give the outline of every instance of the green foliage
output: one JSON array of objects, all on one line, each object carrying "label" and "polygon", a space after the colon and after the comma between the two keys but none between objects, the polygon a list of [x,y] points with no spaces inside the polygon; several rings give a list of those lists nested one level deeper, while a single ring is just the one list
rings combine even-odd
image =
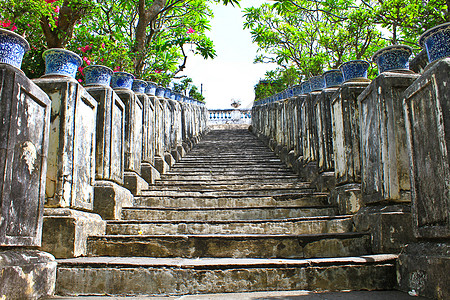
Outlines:
[{"label": "green foliage", "polygon": [[300,83],[300,77],[299,70],[292,66],[290,68],[284,69],[279,68],[273,71],[266,72],[264,80],[260,80],[254,87],[255,93],[255,101],[268,97],[284,90],[289,87]]}]

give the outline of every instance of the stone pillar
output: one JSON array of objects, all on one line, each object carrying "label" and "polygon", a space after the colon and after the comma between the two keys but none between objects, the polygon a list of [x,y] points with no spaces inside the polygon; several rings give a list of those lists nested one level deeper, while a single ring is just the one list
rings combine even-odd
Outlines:
[{"label": "stone pillar", "polygon": [[161,102],[163,110],[163,118],[162,120],[164,124],[163,128],[164,128],[163,134],[164,138],[164,159],[167,164],[168,164],[170,168],[175,163],[175,159],[174,158],[171,154],[171,140],[173,124],[173,113],[171,105],[169,103],[170,99],[165,98],[161,100]]},{"label": "stone pillar", "polygon": [[419,295],[435,299],[450,299],[450,283],[448,274],[450,267],[450,150],[450,58],[445,58],[427,67],[424,72],[403,94],[407,142],[410,160],[410,169],[413,222],[412,227],[418,242],[408,244],[406,248],[399,257],[399,283],[400,289]]},{"label": "stone pillar", "polygon": [[361,209],[355,217],[355,221],[358,230],[363,231],[367,230],[372,232],[372,250],[378,253],[388,253],[399,252],[405,244],[412,240],[410,205],[411,200],[410,191],[409,160],[407,150],[406,131],[402,103],[402,92],[418,78],[417,74],[407,70],[400,72],[385,72],[379,75],[358,98],[360,112],[361,148],[361,186],[362,200],[365,208]]},{"label": "stone pillar", "polygon": [[130,191],[123,187],[124,181],[125,115],[125,105],[111,87],[98,85],[86,87],[87,92],[98,102],[96,132],[96,165],[94,195],[94,212],[99,214],[103,219],[120,220],[123,206],[132,206],[133,202],[133,196]]},{"label": "stone pillar", "polygon": [[331,104],[332,96],[338,91],[339,87],[332,87],[328,88],[324,88],[320,94],[315,99],[314,107],[315,105],[317,146],[317,156],[318,176],[315,181],[316,187],[321,191],[331,191],[335,186],[334,162],[333,155],[332,125],[331,114]]},{"label": "stone pillar", "polygon": [[53,256],[45,252],[24,248],[40,246],[42,233],[44,199],[45,195],[45,181],[47,165],[51,103],[47,95],[27,78],[22,71],[6,64],[0,64],[0,117],[2,121],[0,125],[0,168],[2,175],[0,179],[1,192],[0,197],[0,299],[35,299],[52,295],[55,289],[56,273],[56,263]]},{"label": "stone pillar", "polygon": [[332,112],[333,150],[335,170],[336,187],[331,194],[331,201],[339,206],[339,212],[343,214],[352,214],[357,212],[362,206],[361,192],[360,145],[359,111],[357,98],[370,83],[370,80],[363,79],[343,83],[339,89],[332,97]]},{"label": "stone pillar", "polygon": [[105,223],[98,214],[92,213],[94,206],[95,160],[97,103],[74,78],[59,76],[48,76],[38,79],[33,82],[48,94],[52,102],[49,144],[46,183],[46,200],[44,216],[42,248],[59,258],[79,256],[86,254],[87,235],[105,234]]},{"label": "stone pillar", "polygon": [[143,105],[143,127],[142,134],[143,140],[142,151],[141,176],[150,184],[154,184],[155,180],[160,179],[160,174],[155,167],[155,145],[156,141],[155,128],[155,110],[153,96],[139,93],[135,94],[139,98]]},{"label": "stone pillar", "polygon": [[164,155],[164,114],[163,105],[164,103],[161,97],[155,97],[150,97],[155,110],[155,167],[160,174],[166,173],[169,169],[169,165],[165,162]]},{"label": "stone pillar", "polygon": [[142,172],[141,172],[143,141],[143,118],[144,104],[141,98],[137,97],[133,91],[126,89],[115,89],[115,91],[119,97],[125,104],[125,145],[124,168],[124,186],[135,195],[141,194],[142,190],[148,189],[148,182],[141,176]]}]

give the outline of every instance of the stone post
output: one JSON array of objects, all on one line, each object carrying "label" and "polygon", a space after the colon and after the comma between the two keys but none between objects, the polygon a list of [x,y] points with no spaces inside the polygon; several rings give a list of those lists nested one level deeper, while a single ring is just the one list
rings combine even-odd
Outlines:
[{"label": "stone post", "polygon": [[99,215],[92,213],[94,206],[95,160],[97,103],[74,78],[59,76],[48,76],[38,79],[34,79],[34,83],[47,93],[52,102],[46,185],[46,201],[44,215],[42,248],[58,257],[72,257],[86,254],[86,244],[88,235],[105,234],[105,223]]},{"label": "stone post", "polygon": [[315,184],[320,191],[331,191],[335,186],[334,164],[333,155],[332,125],[331,114],[331,104],[332,96],[338,91],[339,87],[332,87],[328,88],[324,88],[320,94],[315,99],[315,104],[314,102],[316,118],[317,156],[318,176],[315,181]]},{"label": "stone post", "polygon": [[163,130],[164,142],[164,159],[165,161],[168,165],[170,168],[175,163],[175,159],[174,158],[171,154],[171,139],[173,124],[173,114],[171,105],[169,103],[170,99],[165,98],[160,100],[162,105],[163,111],[163,124],[164,132]]},{"label": "stone post", "polygon": [[148,189],[148,183],[141,175],[142,154],[143,144],[143,120],[144,104],[141,99],[132,90],[119,88],[114,90],[125,105],[125,145],[124,168],[124,186],[135,195],[141,194],[142,190]]},{"label": "stone post", "polygon": [[399,287],[405,291],[411,291],[415,294],[435,299],[450,299],[450,285],[448,273],[450,268],[450,157],[449,151],[450,147],[450,58],[445,58],[427,66],[424,72],[403,94],[405,119],[410,165],[411,188],[413,221],[412,226],[417,242],[408,244],[406,248],[399,257],[398,269]]},{"label": "stone post", "polygon": [[332,113],[333,147],[336,186],[331,195],[331,202],[337,204],[341,214],[352,214],[357,212],[362,206],[361,192],[360,145],[359,111],[357,98],[370,83],[370,80],[364,79],[360,79],[343,83],[339,89],[332,97]]},{"label": "stone post", "polygon": [[410,71],[406,70],[401,72],[385,72],[379,75],[358,98],[360,111],[361,147],[361,184],[362,201],[365,207],[359,211],[355,218],[358,230],[369,230],[372,234],[372,248],[376,253],[400,252],[401,248],[413,238],[411,227],[410,201],[411,203],[410,191],[409,160],[407,150],[406,131],[402,103],[402,92],[417,79],[418,75]]},{"label": "stone post", "polygon": [[47,253],[29,248],[41,245],[46,172],[47,168],[47,153],[48,149],[51,103],[47,95],[27,78],[22,71],[6,64],[0,64],[0,116],[2,121],[0,125],[0,168],[2,175],[0,179],[0,271],[0,299],[35,299],[52,295],[55,289],[56,273],[56,263],[54,257]]},{"label": "stone post", "polygon": [[169,167],[164,158],[164,131],[165,133],[164,127],[165,123],[164,122],[164,102],[163,95],[164,89],[159,86],[156,90],[156,96],[151,98],[153,105],[155,109],[155,167],[160,174],[164,174],[168,171]]},{"label": "stone post", "polygon": [[160,178],[160,174],[155,167],[155,145],[156,141],[155,132],[155,109],[152,98],[153,96],[140,93],[136,93],[136,96],[139,98],[143,105],[143,121],[142,136],[143,140],[142,149],[141,176],[150,184],[154,184],[155,180]]},{"label": "stone post", "polygon": [[123,206],[132,206],[133,202],[133,196],[130,191],[123,187],[124,181],[125,115],[125,105],[111,87],[98,85],[86,87],[87,92],[98,102],[97,113],[96,136],[96,165],[94,195],[94,212],[99,214],[103,219],[120,220]]}]

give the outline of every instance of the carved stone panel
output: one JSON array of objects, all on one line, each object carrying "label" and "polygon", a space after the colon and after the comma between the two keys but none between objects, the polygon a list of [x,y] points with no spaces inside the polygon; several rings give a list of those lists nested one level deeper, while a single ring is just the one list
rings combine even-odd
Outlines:
[{"label": "carved stone panel", "polygon": [[0,127],[0,246],[40,246],[41,242],[45,188],[45,180],[47,165],[47,153],[48,149],[51,103],[47,95],[27,78],[21,71],[3,63],[0,67],[0,117],[2,121]]},{"label": "carved stone panel", "polygon": [[124,166],[124,170],[134,172],[140,175],[141,171],[143,137],[142,133],[143,129],[143,104],[140,98],[138,98],[134,92],[124,89],[116,89],[115,91],[119,97],[125,104],[125,147]]},{"label": "carved stone panel", "polygon": [[358,98],[360,109],[361,143],[361,185],[363,201],[367,203],[374,203],[382,201],[405,202],[410,202],[409,156],[407,152],[406,133],[402,103],[402,92],[411,85],[418,75],[413,73],[395,73],[385,72],[378,76]]},{"label": "carved stone panel", "polygon": [[113,181],[119,184],[123,184],[124,164],[124,147],[125,125],[125,105],[112,88],[103,86],[93,86],[85,88],[98,103],[98,108],[96,130],[96,179]]},{"label": "carved stone panel", "polygon": [[52,102],[49,148],[48,155],[46,193],[46,207],[68,207],[78,209],[93,210],[93,188],[95,176],[95,163],[97,103],[81,85],[72,78],[64,77],[44,77],[33,81],[48,94]]},{"label": "carved stone panel", "polygon": [[332,97],[332,117],[333,145],[334,163],[335,169],[336,185],[340,185],[348,183],[361,183],[360,166],[360,141],[359,114],[357,98],[369,84],[370,80],[362,80],[360,81],[353,81],[344,83]]},{"label": "carved stone panel", "polygon": [[153,104],[148,95],[138,93],[137,96],[143,104],[143,144],[142,157],[142,161],[147,163],[154,164],[155,135],[155,112]]},{"label": "carved stone panel", "polygon": [[404,92],[404,100],[405,120],[411,164],[411,169],[410,173],[412,186],[411,185],[414,230],[417,237],[428,238],[450,238],[450,88],[450,57],[436,63],[431,67]]}]

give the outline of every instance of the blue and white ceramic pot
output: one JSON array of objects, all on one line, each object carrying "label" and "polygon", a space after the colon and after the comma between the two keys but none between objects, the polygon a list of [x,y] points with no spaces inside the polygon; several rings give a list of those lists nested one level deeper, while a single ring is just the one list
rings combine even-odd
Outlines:
[{"label": "blue and white ceramic pot", "polygon": [[378,67],[379,74],[387,71],[402,70],[409,69],[409,58],[412,53],[412,49],[408,46],[404,45],[393,45],[381,49],[376,52],[372,57],[372,61],[376,63]]},{"label": "blue and white ceramic pot", "polygon": [[436,26],[430,29],[423,33],[419,39],[419,44],[426,49],[428,56],[429,62],[432,62],[436,60],[450,56],[450,22]]},{"label": "blue and white ceramic pot", "polygon": [[114,72],[111,79],[111,87],[115,89],[119,88],[132,90],[132,87],[133,81],[135,77],[131,74],[126,72]]},{"label": "blue and white ceramic pot", "polygon": [[363,78],[367,79],[367,74],[370,63],[364,60],[353,60],[345,63],[340,66],[340,69],[343,75],[344,81],[348,81],[350,80]]},{"label": "blue and white ceramic pot", "polygon": [[17,34],[11,31],[3,29],[0,29],[0,63],[4,63],[20,69],[22,62],[24,54],[31,48],[28,43],[24,38]]},{"label": "blue and white ceramic pot", "polygon": [[311,87],[311,91],[320,91],[325,87],[325,83],[323,77],[321,76],[313,76],[315,77],[311,77],[309,80]]},{"label": "blue and white ceramic pot", "polygon": [[85,78],[85,85],[89,86],[90,85],[95,85],[110,86],[111,79],[113,72],[111,69],[105,66],[101,65],[92,65],[85,67],[83,70]]},{"label": "blue and white ceramic pot", "polygon": [[172,91],[171,92],[170,99],[172,100],[176,100],[176,93]]},{"label": "blue and white ceramic pot", "polygon": [[311,92],[311,86],[309,80],[307,81],[305,81],[301,83],[301,93],[303,94],[307,94]]},{"label": "blue and white ceramic pot", "polygon": [[145,81],[138,79],[134,79],[132,83],[132,89],[134,92],[141,93],[145,93],[145,90],[147,86],[147,83]]},{"label": "blue and white ceramic pot", "polygon": [[145,89],[145,94],[152,95],[150,96],[155,96],[156,94],[156,92],[157,84],[153,82],[149,81],[146,81],[147,85]]},{"label": "blue and white ceramic pot", "polygon": [[43,55],[42,55],[45,61],[45,75],[52,75],[67,76],[75,78],[77,70],[82,64],[82,60],[80,56],[73,52],[65,49],[55,48],[44,51]]},{"label": "blue and white ceramic pot", "polygon": [[175,100],[181,102],[182,100],[182,95],[179,93],[175,93]]},{"label": "blue and white ceramic pot", "polygon": [[171,98],[172,90],[169,88],[165,88],[164,97],[165,98],[169,99]]},{"label": "blue and white ceramic pot", "polygon": [[287,94],[288,98],[290,98],[294,96],[294,92],[292,87],[291,87],[287,89]]},{"label": "blue and white ceramic pot", "polygon": [[300,95],[301,93],[301,86],[299,85],[295,85],[292,87],[293,95],[294,97]]},{"label": "blue and white ceramic pot", "polygon": [[341,70],[334,69],[336,70],[331,70],[324,72],[323,77],[324,77],[325,85],[326,88],[340,86],[343,82],[344,81],[343,76]]},{"label": "blue and white ceramic pot", "polygon": [[165,88],[160,86],[157,86],[155,92],[155,96],[163,98],[165,93]]}]

